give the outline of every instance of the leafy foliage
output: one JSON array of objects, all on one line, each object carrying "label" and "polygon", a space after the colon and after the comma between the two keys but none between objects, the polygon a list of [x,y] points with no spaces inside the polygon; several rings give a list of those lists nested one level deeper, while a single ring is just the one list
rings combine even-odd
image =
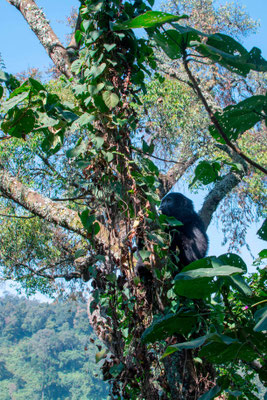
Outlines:
[{"label": "leafy foliage", "polygon": [[58,399],[79,399],[83,398],[92,399],[108,399],[107,387],[97,376],[100,372],[94,361],[94,347],[93,343],[95,339],[87,317],[85,304],[80,303],[54,304],[46,304],[10,296],[0,298],[1,332],[0,342],[1,356],[1,369],[0,386],[2,399],[7,399],[11,397],[25,399],[29,398],[36,399],[40,397]]}]

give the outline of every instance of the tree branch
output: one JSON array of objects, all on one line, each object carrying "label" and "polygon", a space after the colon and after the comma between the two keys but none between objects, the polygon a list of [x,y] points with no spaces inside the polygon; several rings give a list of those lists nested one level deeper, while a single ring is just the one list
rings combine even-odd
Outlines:
[{"label": "tree branch", "polygon": [[0,164],[0,190],[3,194],[35,215],[41,218],[74,232],[88,239],[88,235],[84,228],[78,215],[78,213],[55,202],[28,188],[15,178],[5,171],[3,167]]},{"label": "tree branch", "polygon": [[33,190],[29,189],[14,177],[4,170],[3,166],[0,163],[0,190],[3,195],[12,200],[35,215],[47,221],[66,229],[87,239],[92,239],[94,244],[94,248],[96,252],[103,249],[109,251],[112,256],[116,259],[119,248],[119,242],[116,238],[111,239],[109,231],[99,221],[100,231],[97,236],[91,237],[84,228],[77,212],[47,198]]},{"label": "tree branch", "polygon": [[227,194],[231,192],[231,190],[239,184],[242,180],[243,175],[232,172],[224,176],[224,178],[215,185],[215,186],[206,197],[203,205],[200,211],[199,210],[199,215],[203,221],[206,231],[210,223],[213,215],[216,210],[220,202]]},{"label": "tree branch", "polygon": [[175,184],[178,180],[185,172],[190,167],[197,161],[198,157],[197,155],[192,155],[191,157],[183,160],[175,165],[171,168],[170,168],[166,174],[161,174],[159,175],[159,179],[161,183],[160,191],[161,193],[161,197],[163,197]]},{"label": "tree branch", "polygon": [[253,166],[265,174],[267,174],[267,169],[252,160],[247,156],[236,146],[231,142],[225,133],[215,116],[202,93],[202,92],[196,80],[192,74],[188,66],[188,61],[186,53],[184,53],[183,56],[183,63],[186,71],[195,91],[199,97],[203,104],[212,122],[227,145],[228,146],[241,157],[249,164]]},{"label": "tree branch", "polygon": [[36,4],[34,0],[7,0],[10,4],[14,6],[20,11],[32,30],[35,34],[58,69],[63,74],[69,79],[72,75],[70,69],[71,63],[70,58],[68,52],[64,47],[54,32],[51,28],[43,12]]}]

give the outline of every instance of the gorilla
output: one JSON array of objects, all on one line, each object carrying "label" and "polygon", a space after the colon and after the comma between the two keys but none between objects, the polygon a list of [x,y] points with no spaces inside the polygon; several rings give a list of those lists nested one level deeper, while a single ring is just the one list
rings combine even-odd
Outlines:
[{"label": "gorilla", "polygon": [[159,209],[163,215],[174,217],[184,225],[167,228],[171,235],[170,249],[173,254],[172,260],[175,264],[175,252],[179,251],[178,255],[181,265],[186,266],[192,262],[205,257],[208,247],[208,239],[203,222],[194,209],[192,201],[180,193],[169,193],[163,198]]}]

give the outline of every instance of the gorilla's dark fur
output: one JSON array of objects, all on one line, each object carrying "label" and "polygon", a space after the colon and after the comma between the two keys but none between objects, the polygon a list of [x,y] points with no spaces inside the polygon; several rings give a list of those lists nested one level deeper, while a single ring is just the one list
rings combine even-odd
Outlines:
[{"label": "gorilla's dark fur", "polygon": [[170,249],[173,253],[179,251],[178,256],[181,264],[185,266],[196,260],[205,257],[208,247],[208,240],[202,220],[194,210],[192,201],[185,196],[179,193],[168,193],[162,200],[160,208],[160,211],[167,216],[175,217],[178,220],[183,223],[183,225],[170,228],[171,236],[172,236],[171,241]]}]

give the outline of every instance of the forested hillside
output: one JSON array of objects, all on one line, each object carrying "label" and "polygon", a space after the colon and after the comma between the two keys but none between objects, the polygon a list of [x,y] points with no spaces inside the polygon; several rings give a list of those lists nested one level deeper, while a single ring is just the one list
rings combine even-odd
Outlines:
[{"label": "forested hillside", "polygon": [[95,360],[96,347],[93,343],[93,334],[88,322],[85,305],[75,302],[64,304],[59,303],[47,304],[12,296],[0,297],[0,400],[35,400],[44,399],[48,400],[65,399],[80,400],[108,399],[106,386],[101,379],[101,373],[97,378],[99,372]]}]

